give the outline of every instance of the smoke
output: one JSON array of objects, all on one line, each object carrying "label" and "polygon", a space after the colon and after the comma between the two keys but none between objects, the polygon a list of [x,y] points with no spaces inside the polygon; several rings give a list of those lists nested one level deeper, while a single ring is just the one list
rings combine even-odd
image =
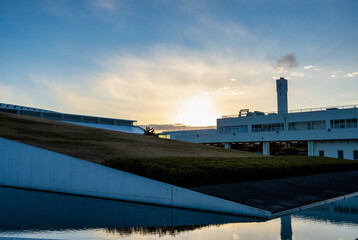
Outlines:
[{"label": "smoke", "polygon": [[283,72],[288,71],[292,69],[297,68],[299,64],[298,61],[297,57],[293,54],[292,53],[280,57],[280,58],[273,63],[272,64],[272,65],[277,72]]}]

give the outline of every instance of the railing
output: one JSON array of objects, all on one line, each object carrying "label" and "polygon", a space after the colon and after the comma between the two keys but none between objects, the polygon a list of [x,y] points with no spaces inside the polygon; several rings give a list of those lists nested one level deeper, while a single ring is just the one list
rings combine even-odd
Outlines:
[{"label": "railing", "polygon": [[52,111],[48,110],[35,108],[29,107],[18,105],[8,104],[4,103],[0,103],[0,108],[16,110],[22,110],[38,112],[42,112],[57,113],[57,112]]},{"label": "railing", "polygon": [[[328,107],[323,107],[311,108],[301,109],[289,110],[288,113],[292,113],[309,112],[319,111],[334,110],[347,109],[358,108],[358,104],[354,104],[355,105],[332,106]],[[235,118],[239,117],[239,114],[235,114],[237,115],[225,115],[221,117],[223,118]],[[273,111],[269,112],[264,112],[264,115],[278,114],[278,112],[276,111]],[[243,116],[241,117],[245,117],[247,116]],[[255,116],[257,115],[252,115]]]},{"label": "railing", "polygon": [[136,121],[134,120],[119,119],[102,117],[97,117],[84,115],[70,114],[63,113],[41,109],[23,106],[3,103],[0,103],[0,111],[3,111],[21,115],[36,117],[61,121],[71,122],[90,123],[94,123],[111,125],[126,126],[133,126]]}]

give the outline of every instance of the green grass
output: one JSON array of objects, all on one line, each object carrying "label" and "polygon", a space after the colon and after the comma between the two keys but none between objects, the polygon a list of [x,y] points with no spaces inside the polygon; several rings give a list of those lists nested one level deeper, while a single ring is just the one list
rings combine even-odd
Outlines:
[{"label": "green grass", "polygon": [[289,177],[343,171],[358,170],[358,161],[318,157],[294,156],[275,156],[270,157],[240,158],[167,158],[144,159],[122,158],[116,158],[105,161],[104,165],[150,178],[184,187],[189,187],[247,181]]}]

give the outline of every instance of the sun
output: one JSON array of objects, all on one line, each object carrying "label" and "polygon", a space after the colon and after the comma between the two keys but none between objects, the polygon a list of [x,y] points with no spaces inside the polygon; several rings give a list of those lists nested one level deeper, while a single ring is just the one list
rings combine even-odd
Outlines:
[{"label": "sun", "polygon": [[212,98],[208,95],[200,94],[200,95],[192,97],[182,101],[180,105],[178,113],[176,117],[176,122],[180,122],[185,125],[198,126],[211,126],[216,125],[216,119],[218,115],[215,110]]}]

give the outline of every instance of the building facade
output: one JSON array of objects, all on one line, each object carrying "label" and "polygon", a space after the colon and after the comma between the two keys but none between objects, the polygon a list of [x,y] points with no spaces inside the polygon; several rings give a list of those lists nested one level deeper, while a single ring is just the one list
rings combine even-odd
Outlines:
[{"label": "building facade", "polygon": [[135,125],[136,121],[132,120],[121,119],[100,117],[91,116],[74,114],[70,114],[58,112],[42,109],[16,105],[3,103],[0,103],[0,111],[14,114],[47,119],[60,121],[78,125],[103,129],[124,132],[140,134],[144,134],[144,130],[140,127]]},{"label": "building facade", "polygon": [[313,156],[320,156],[358,160],[358,105],[331,107],[327,107],[315,109],[307,109],[288,111],[287,96],[287,79],[281,78],[276,81],[277,93],[277,112],[267,113],[257,111],[251,112],[247,109],[241,109],[238,115],[224,116],[217,120],[217,129],[202,131],[198,130],[190,131],[165,132],[171,139],[213,145],[220,145],[225,147],[262,153],[268,155],[278,155],[293,154]]}]

